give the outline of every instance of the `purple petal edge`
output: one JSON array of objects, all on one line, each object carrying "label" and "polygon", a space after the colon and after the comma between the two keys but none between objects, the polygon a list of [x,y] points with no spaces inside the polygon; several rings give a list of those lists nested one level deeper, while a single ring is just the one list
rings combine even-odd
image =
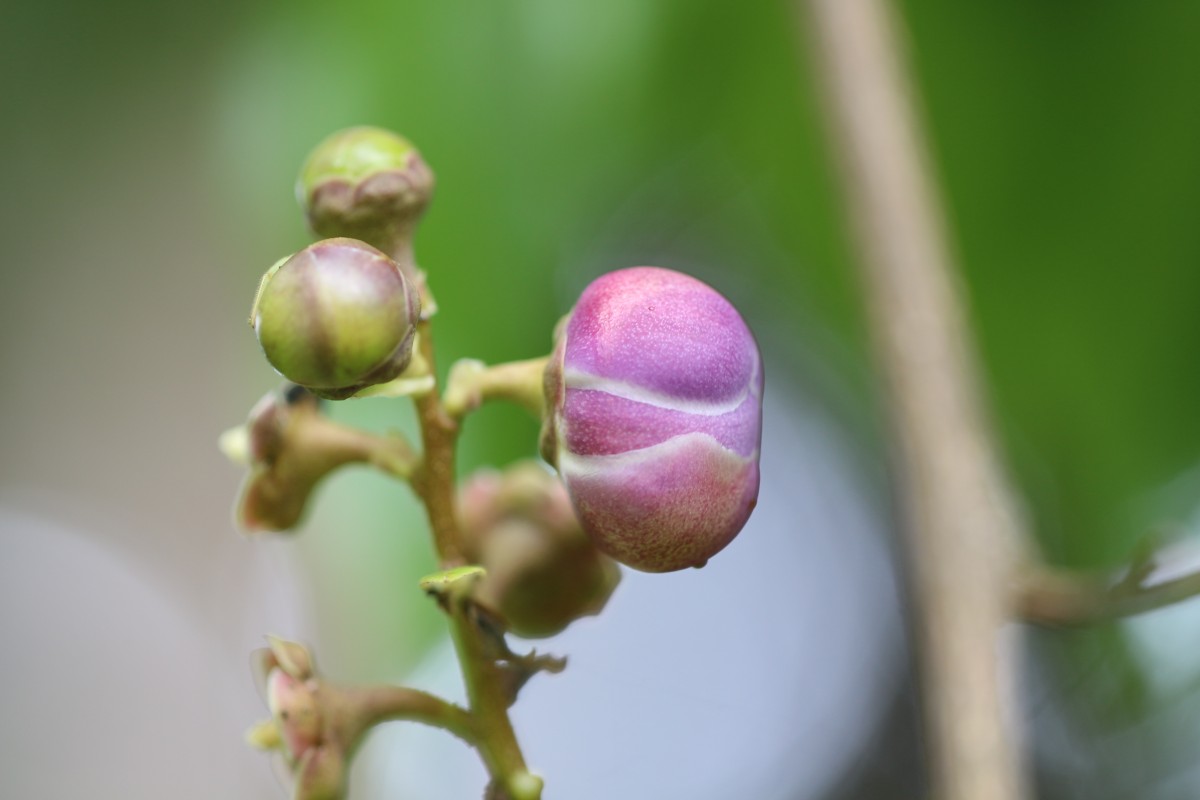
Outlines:
[{"label": "purple petal edge", "polygon": [[757,368],[757,345],[737,310],[719,293],[701,281],[670,270],[653,267],[634,267],[606,274],[590,284],[579,299],[567,328],[564,361],[566,369],[621,381],[675,398],[721,402],[741,395]]},{"label": "purple petal edge", "polygon": [[731,542],[744,525],[755,505],[759,483],[757,452],[750,458],[739,457],[704,434],[691,434],[628,456],[564,457],[559,467],[585,529],[600,549],[628,566],[644,571],[665,572],[701,565]]}]

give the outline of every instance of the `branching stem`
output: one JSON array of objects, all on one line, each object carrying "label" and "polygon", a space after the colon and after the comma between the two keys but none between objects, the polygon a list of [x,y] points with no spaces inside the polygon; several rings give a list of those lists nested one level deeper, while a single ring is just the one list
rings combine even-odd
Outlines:
[{"label": "branching stem", "polygon": [[[1053,627],[1065,627],[1112,620],[1145,613],[1200,595],[1200,568],[1185,570],[1159,568],[1167,561],[1160,554],[1145,561],[1137,562],[1116,574],[1062,570],[1042,566],[1032,567],[1019,577],[1015,602],[1018,615],[1030,623]],[[1157,572],[1167,572],[1174,577],[1151,580]]]},{"label": "branching stem", "polygon": [[365,731],[378,724],[389,721],[400,720],[417,722],[446,730],[471,745],[478,744],[478,732],[473,718],[465,709],[428,693],[414,689],[394,686],[373,686],[338,689],[344,700],[341,705],[355,710],[354,731],[347,737],[353,742]]},{"label": "branching stem", "polygon": [[[462,553],[455,508],[455,451],[459,427],[458,422],[446,413],[436,390],[415,398],[424,454],[421,465],[413,476],[413,486],[425,504],[441,566],[447,568],[466,564]],[[427,363],[432,374],[435,369],[431,324],[426,320],[419,325],[419,343],[422,357]]]},{"label": "branching stem", "polygon": [[[539,800],[541,783],[529,775],[508,714],[509,695],[501,669],[489,653],[483,632],[462,611],[461,604],[450,607],[452,633],[466,688],[469,707],[478,736],[476,744],[492,778],[514,800]],[[415,399],[424,449],[423,464],[413,477],[413,485],[426,507],[442,569],[465,564],[455,506],[455,448],[459,431],[459,422],[447,412],[436,389]],[[432,374],[435,369],[433,340],[429,321],[420,325],[420,348]]]},{"label": "branching stem", "polygon": [[453,365],[448,376],[443,402],[447,413],[459,418],[486,402],[493,400],[502,400],[521,406],[540,419],[544,407],[543,376],[549,357],[531,359],[488,366],[479,360],[463,359]]},{"label": "branching stem", "polygon": [[[312,426],[311,436],[328,442],[330,447],[339,446],[345,455],[345,462],[361,462],[370,464],[385,473],[401,480],[409,480],[420,463],[420,459],[405,438],[397,433],[380,436],[319,418],[321,424]],[[306,452],[319,452],[321,448],[316,444],[304,444]]]}]

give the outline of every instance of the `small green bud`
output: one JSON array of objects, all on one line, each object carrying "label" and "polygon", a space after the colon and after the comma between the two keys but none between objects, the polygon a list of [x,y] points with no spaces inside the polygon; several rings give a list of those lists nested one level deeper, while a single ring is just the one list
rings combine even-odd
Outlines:
[{"label": "small green bud", "polygon": [[432,196],[434,176],[414,146],[404,138],[384,129],[364,126],[341,131],[324,140],[310,155],[303,167],[297,183],[297,196],[314,232],[323,237],[348,236],[360,239],[390,252],[396,252],[400,244],[406,243]]},{"label": "small green bud", "polygon": [[268,688],[268,677],[274,670],[279,669],[297,680],[306,681],[316,676],[312,655],[303,645],[267,635],[268,647],[258,649],[252,652],[250,662],[255,682],[260,694],[266,699]]},{"label": "small green bud", "polygon": [[540,797],[544,786],[544,782],[541,777],[527,771],[522,770],[511,775],[508,780],[510,792],[515,800],[535,800]]},{"label": "small green bud", "polygon": [[388,382],[399,376],[409,364],[420,310],[419,296],[398,265],[378,249],[353,239],[329,239],[312,245],[272,267],[262,280],[250,319],[269,363],[286,378],[327,399],[344,399],[369,386]]},{"label": "small green bud", "polygon": [[306,680],[312,677],[314,673],[311,654],[303,645],[272,635],[266,635],[268,646],[278,666],[287,674],[295,679]]}]

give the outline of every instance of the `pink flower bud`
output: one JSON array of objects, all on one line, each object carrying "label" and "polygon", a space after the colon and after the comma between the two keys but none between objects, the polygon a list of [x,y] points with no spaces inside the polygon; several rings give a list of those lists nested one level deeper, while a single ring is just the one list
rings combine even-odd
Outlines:
[{"label": "pink flower bud", "polygon": [[486,568],[486,575],[473,593],[476,600],[489,609],[500,614],[510,631],[526,639],[556,635],[574,620],[601,612],[620,580],[620,570],[612,559],[599,552],[582,530],[563,484],[539,462],[525,461],[510,466],[502,473],[485,469],[474,474],[460,489],[459,506],[464,549],[467,559]]},{"label": "pink flower bud", "polygon": [[727,545],[742,528],[757,500],[763,375],[756,340],[734,307],[711,287],[689,276],[656,267],[636,267],[610,273],[589,284],[559,335],[557,347],[546,374],[548,418],[543,434],[543,454],[557,466],[586,532],[601,550],[627,565],[644,571],[663,572],[701,565]]},{"label": "pink flower bud", "polygon": [[309,682],[295,677],[278,667],[271,670],[267,679],[267,700],[274,719],[281,733],[289,755],[293,759],[299,759],[319,742],[321,737],[321,721],[313,688]]}]

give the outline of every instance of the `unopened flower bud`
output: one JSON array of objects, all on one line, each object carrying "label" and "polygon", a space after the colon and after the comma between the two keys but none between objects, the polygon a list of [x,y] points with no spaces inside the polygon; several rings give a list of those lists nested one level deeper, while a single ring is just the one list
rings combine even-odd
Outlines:
[{"label": "unopened flower bud", "polygon": [[289,641],[273,635],[266,636],[271,656],[275,662],[285,673],[298,680],[306,680],[313,677],[314,671],[312,656],[306,647],[296,642]]},{"label": "unopened flower bud", "polygon": [[314,232],[323,237],[348,236],[366,241],[390,252],[396,252],[397,245],[408,239],[432,196],[434,176],[414,146],[404,138],[381,128],[355,127],[334,134],[317,146],[303,166],[297,185],[297,194]]},{"label": "unopened flower bud", "polygon": [[299,679],[277,667],[269,673],[267,681],[267,699],[270,710],[291,758],[297,760],[318,743],[321,737],[321,720],[313,688],[307,680]]},{"label": "unopened flower bud", "polygon": [[620,570],[612,560],[598,551],[584,534],[574,514],[563,485],[539,463],[523,461],[502,473],[491,470],[478,471],[460,490],[459,506],[467,558],[484,566],[488,571],[473,595],[479,602],[500,613],[513,633],[529,639],[555,635],[577,618],[600,613],[620,579]]},{"label": "unopened flower bud", "polygon": [[294,528],[302,519],[313,489],[330,471],[353,459],[343,448],[325,446],[331,438],[318,435],[332,425],[320,413],[319,400],[302,387],[292,385],[284,391],[267,393],[253,408],[247,423],[226,433],[221,439],[239,441],[250,468],[240,493],[235,512],[237,524],[246,532],[266,530],[280,531]]},{"label": "unopened flower bud", "polygon": [[560,326],[557,345],[546,374],[548,416],[543,431],[543,455],[558,467],[585,530],[600,549],[630,567],[658,573],[701,565],[727,545],[743,527],[756,502],[759,483],[762,371],[757,343],[739,314],[721,294],[694,278],[662,268],[636,267],[610,273],[589,284],[564,326]]},{"label": "unopened flower bud", "polygon": [[269,363],[288,379],[327,399],[345,399],[361,389],[395,379],[410,363],[420,305],[418,294],[395,262],[375,248],[353,239],[329,239],[312,245],[271,268],[262,280],[250,319]]},{"label": "unopened flower bud", "polygon": [[305,429],[321,419],[319,400],[306,390],[293,384],[285,391],[268,393],[253,408],[246,424],[226,432],[222,437],[223,447],[230,448],[230,442],[237,442],[236,449],[250,468],[240,493],[235,512],[237,524],[245,531],[282,530],[294,527],[302,518],[312,490],[321,479],[345,459],[326,459],[300,447]]},{"label": "unopened flower bud", "polygon": [[362,735],[369,728],[370,708],[353,700],[370,695],[344,691],[320,678],[315,672],[312,655],[303,645],[268,635],[269,647],[253,652],[251,662],[256,681],[273,716],[270,721],[256,725],[246,737],[253,746],[265,749],[281,748],[293,800],[340,800],[346,795],[347,761]]}]

